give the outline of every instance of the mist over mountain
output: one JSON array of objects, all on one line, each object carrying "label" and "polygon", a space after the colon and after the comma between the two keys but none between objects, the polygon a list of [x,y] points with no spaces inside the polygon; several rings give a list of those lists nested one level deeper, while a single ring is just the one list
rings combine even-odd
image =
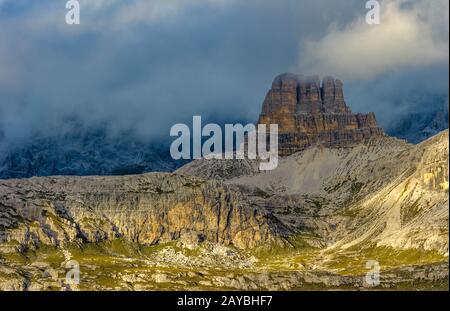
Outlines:
[{"label": "mist over mountain", "polygon": [[[4,143],[0,148],[0,179],[17,178],[23,178],[35,176],[71,175],[75,176],[139,174],[149,172],[172,172],[190,160],[174,160],[170,154],[170,146],[175,137],[170,137],[170,127],[164,136],[154,138],[150,133],[148,140],[134,130],[116,132],[112,130],[110,124],[101,123],[94,127],[86,127],[82,120],[74,118],[66,118],[63,132],[51,134],[36,133],[29,139],[22,139],[15,142],[8,142],[2,141],[0,131],[0,142]],[[223,129],[225,123],[239,123],[246,124],[250,121],[242,120],[226,121],[222,118],[211,116],[202,117],[202,124],[215,123],[221,125]],[[186,125],[191,126],[192,120],[186,120]]]},{"label": "mist over mountain", "polygon": [[[75,28],[64,23],[65,7],[55,0],[2,0],[0,4],[0,129],[4,141],[15,144],[35,138],[36,132],[47,138],[66,131],[66,118],[75,116],[88,128],[97,128],[99,124],[107,123],[108,135],[132,130],[140,140],[166,139],[168,130],[175,123],[189,121],[193,115],[212,115],[232,121],[240,119],[256,122],[266,90],[275,75],[281,72],[298,72],[306,74],[332,75],[346,82],[347,100],[355,112],[375,111],[380,126],[386,129],[389,122],[415,105],[404,94],[422,93],[434,96],[448,95],[448,1],[410,0],[406,6],[400,1],[382,0],[384,22],[374,28],[364,23],[367,11],[364,2],[359,0],[279,1],[216,1],[138,1],[80,1],[83,21]],[[422,105],[429,106],[432,100],[425,100]]]},{"label": "mist over mountain", "polygon": [[387,132],[392,136],[404,139],[412,143],[418,143],[428,138],[433,136],[449,127],[449,108],[448,99],[442,99],[436,98],[436,102],[427,103],[426,107],[420,107],[402,115],[400,115],[398,120],[387,128]]},{"label": "mist over mountain", "polygon": [[145,172],[172,171],[186,162],[172,160],[169,152],[170,140],[145,140],[135,133],[130,131],[111,135],[105,127],[100,126],[92,129],[73,128],[67,132],[50,136],[43,136],[37,135],[23,143],[4,145],[0,158],[0,178],[19,178],[35,176],[70,175],[80,176],[91,175],[115,175],[138,174]]},{"label": "mist over mountain", "polygon": [[[0,178],[58,175],[103,175],[175,170],[179,165],[169,157],[170,127],[179,122],[190,123],[194,114],[217,123],[256,122],[268,87],[276,74],[286,71],[335,76],[344,81],[347,102],[355,113],[375,112],[378,125],[390,135],[417,143],[448,127],[448,58],[443,57],[448,48],[448,1],[434,1],[436,6],[428,7],[426,1],[412,1],[409,7],[390,7],[391,17],[382,28],[371,28],[359,23],[365,12],[361,1],[276,1],[263,3],[253,0],[238,4],[234,1],[218,6],[212,0],[206,6],[176,3],[177,10],[170,10],[165,2],[135,5],[140,1],[120,2],[116,1],[84,2],[89,12],[78,29],[68,28],[60,24],[60,14],[65,12],[51,1],[33,1],[29,8],[24,2],[7,0],[0,3],[0,146]],[[385,40],[379,45],[389,47],[379,56],[373,56],[374,49],[360,49],[365,38],[373,34]],[[412,29],[407,41],[408,50],[396,43],[400,36],[387,36],[397,25],[394,17],[399,17],[404,29]],[[117,20],[102,14],[104,8],[117,13]],[[345,46],[352,37],[361,44]],[[165,13],[161,16],[151,15],[152,10]],[[420,52],[427,43],[431,52]],[[356,20],[361,32],[352,26]],[[37,20],[36,24],[28,23],[29,18]],[[340,64],[339,59],[345,60],[345,69]],[[372,70],[379,63],[382,70]],[[446,10],[435,9],[443,6]]]},{"label": "mist over mountain", "polygon": [[[74,117],[64,118],[63,127],[59,127],[59,131],[50,134],[44,131],[34,133],[31,137],[18,139],[14,141],[5,138],[4,132],[0,131],[0,179],[21,178],[36,176],[71,175],[77,176],[100,175],[118,175],[137,174],[151,172],[172,172],[189,161],[173,160],[170,155],[170,144],[174,138],[169,136],[170,127],[167,127],[166,132],[156,135],[150,132],[148,136],[132,128],[122,131],[109,122],[101,122],[93,126],[87,126],[85,121]],[[354,99],[346,97],[352,107],[354,100],[360,104],[355,106],[375,108],[377,119],[388,135],[406,140],[415,144],[425,140],[448,128],[448,99],[444,96],[431,96],[426,93],[415,92],[415,96],[404,97],[401,93],[392,98],[402,98],[407,101],[406,107],[401,105],[397,109],[393,103],[394,116],[376,106],[371,106],[367,103],[360,105],[366,98],[370,104],[371,100],[367,94],[362,96],[353,93]],[[232,114],[221,116],[210,115],[202,118],[204,124],[212,122],[222,125],[226,123],[254,123],[257,119],[244,119]],[[189,126],[191,115],[178,115],[180,122],[186,122]],[[380,90],[373,90],[372,94],[381,94]]]}]

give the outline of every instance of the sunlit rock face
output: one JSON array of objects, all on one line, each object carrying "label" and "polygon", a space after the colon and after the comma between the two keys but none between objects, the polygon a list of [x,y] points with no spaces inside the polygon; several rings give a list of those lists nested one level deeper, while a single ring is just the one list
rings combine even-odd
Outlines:
[{"label": "sunlit rock face", "polygon": [[279,147],[280,155],[285,156],[303,150],[307,147],[318,143],[327,147],[344,147],[351,146],[373,137],[380,137],[385,135],[382,129],[378,127],[374,113],[362,114],[353,114],[345,102],[342,82],[332,77],[326,77],[321,81],[318,76],[307,77],[286,73],[276,77],[264,101],[258,124],[279,124]]},{"label": "sunlit rock face", "polygon": [[95,243],[120,238],[145,245],[151,245],[168,242],[188,237],[193,240],[206,241],[243,248],[251,248],[264,243],[277,242],[283,230],[271,216],[263,210],[251,205],[239,190],[216,181],[209,182],[195,178],[178,176],[170,174],[155,173],[133,176],[101,177],[47,177],[17,180],[0,181],[0,243],[12,241],[17,241],[28,248],[40,244],[60,246],[73,242],[86,243]]}]

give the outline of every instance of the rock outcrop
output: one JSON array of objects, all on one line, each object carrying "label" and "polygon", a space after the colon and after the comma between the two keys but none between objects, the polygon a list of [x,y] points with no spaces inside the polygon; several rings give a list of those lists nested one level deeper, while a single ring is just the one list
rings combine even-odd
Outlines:
[{"label": "rock outcrop", "polygon": [[271,89],[266,96],[258,124],[279,124],[279,149],[280,155],[285,156],[303,150],[309,146],[317,143],[327,147],[343,147],[352,146],[370,138],[384,136],[383,130],[378,127],[374,113],[362,114],[353,114],[345,102],[342,82],[331,77],[325,77],[321,83],[318,76],[305,77],[287,73],[275,78]]},{"label": "rock outcrop", "polygon": [[40,244],[62,246],[68,242],[93,243],[121,238],[144,245],[150,245],[182,239],[189,239],[193,242],[199,242],[203,240],[226,245],[233,245],[239,248],[251,248],[260,244],[273,242],[278,239],[277,222],[270,214],[251,205],[241,193],[236,189],[216,181],[207,182],[193,177],[185,177],[168,174],[148,174],[143,175],[116,177],[55,177],[18,180],[0,181],[0,238],[2,242],[17,241],[25,248]]}]

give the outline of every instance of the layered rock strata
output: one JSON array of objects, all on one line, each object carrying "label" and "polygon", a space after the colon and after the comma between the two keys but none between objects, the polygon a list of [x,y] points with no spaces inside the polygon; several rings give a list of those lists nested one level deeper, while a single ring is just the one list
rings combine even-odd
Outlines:
[{"label": "layered rock strata", "polygon": [[342,82],[331,77],[325,77],[321,82],[318,76],[307,77],[286,73],[275,78],[271,89],[266,96],[259,119],[258,124],[279,124],[279,149],[280,155],[285,156],[300,151],[314,144],[320,144],[326,147],[345,147],[355,145],[371,137],[380,137],[385,135],[382,129],[378,127],[374,113],[362,114],[353,114],[345,102]]},{"label": "layered rock strata", "polygon": [[147,174],[143,175],[116,177],[55,177],[18,180],[0,181],[0,242],[16,241],[26,248],[41,244],[60,246],[73,242],[98,242],[120,238],[145,245],[150,245],[183,239],[199,242],[203,240],[226,245],[233,245],[239,248],[250,248],[265,243],[275,242],[282,232],[277,232],[277,221],[268,213],[251,205],[238,190],[216,181],[207,182],[193,177],[185,177],[168,174]]}]

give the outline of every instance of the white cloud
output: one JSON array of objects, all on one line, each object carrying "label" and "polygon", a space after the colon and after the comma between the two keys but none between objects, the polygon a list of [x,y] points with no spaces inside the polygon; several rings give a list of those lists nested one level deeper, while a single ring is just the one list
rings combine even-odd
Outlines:
[{"label": "white cloud", "polygon": [[370,78],[389,71],[410,67],[425,66],[441,62],[448,63],[449,44],[448,39],[448,8],[449,4],[448,0],[425,1],[387,0],[381,2],[381,23],[377,25],[368,25],[365,21],[365,12],[362,7],[361,16],[342,29],[331,27],[325,36],[318,40],[309,40],[302,47],[299,63],[302,71],[315,72],[323,75],[328,74],[333,74],[346,79]]}]

